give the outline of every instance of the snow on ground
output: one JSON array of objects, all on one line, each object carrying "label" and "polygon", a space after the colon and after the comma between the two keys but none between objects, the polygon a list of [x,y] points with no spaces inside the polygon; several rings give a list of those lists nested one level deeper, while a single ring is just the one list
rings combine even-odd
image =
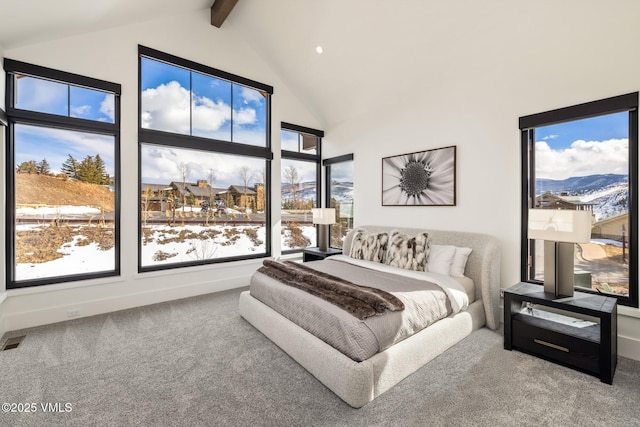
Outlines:
[{"label": "snow on ground", "polygon": [[[74,241],[66,244],[57,251],[65,256],[45,263],[20,263],[16,265],[16,280],[26,280],[75,274],[93,273],[105,271],[112,271],[115,267],[115,251],[113,248],[108,250],[99,250],[97,243],[93,243],[83,246],[77,246],[76,243],[80,240],[80,236],[75,236]],[[42,226],[36,225],[20,225],[17,230],[37,230]]]},{"label": "snow on ground", "polygon": [[[266,227],[258,225],[238,225],[234,226],[212,225],[206,227],[201,225],[188,225],[175,227],[154,224],[149,226],[153,231],[152,240],[142,245],[141,258],[142,266],[148,266],[197,261],[203,259],[223,258],[265,253]],[[100,250],[95,243],[78,247],[76,243],[82,238],[78,234],[72,242],[66,244],[57,251],[65,255],[61,258],[44,263],[22,263],[16,265],[16,280],[24,280],[65,275],[109,271],[114,269],[115,250]],[[17,216],[30,216],[55,217],[69,215],[93,215],[100,214],[100,210],[85,206],[60,206],[58,207],[21,208],[16,210]],[[163,244],[159,243],[160,237],[168,238],[175,237],[182,230],[196,234],[215,230],[221,232],[211,239],[203,240],[197,238]],[[311,247],[316,245],[316,228],[312,226],[301,226],[302,233],[310,242]],[[20,224],[16,226],[17,231],[37,230],[48,226],[40,224]],[[282,238],[282,250],[300,249],[287,246],[287,241],[290,231],[285,227]],[[248,229],[256,230],[257,238],[262,244],[256,245],[244,231]],[[237,229],[236,239],[230,244],[225,244],[229,241],[224,232]],[[176,255],[162,260],[154,260],[154,255],[159,252]],[[194,208],[194,212],[200,209]]]}]

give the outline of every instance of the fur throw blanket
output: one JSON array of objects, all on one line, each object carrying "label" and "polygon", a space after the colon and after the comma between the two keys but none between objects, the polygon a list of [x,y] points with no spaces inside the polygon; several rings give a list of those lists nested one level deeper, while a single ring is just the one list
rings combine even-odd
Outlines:
[{"label": "fur throw blanket", "polygon": [[390,311],[400,311],[404,310],[404,305],[400,299],[388,292],[375,288],[358,285],[333,275],[315,270],[303,264],[290,261],[281,262],[270,260],[264,260],[263,265],[257,271],[285,284],[298,288],[327,301],[341,308],[361,320]]}]

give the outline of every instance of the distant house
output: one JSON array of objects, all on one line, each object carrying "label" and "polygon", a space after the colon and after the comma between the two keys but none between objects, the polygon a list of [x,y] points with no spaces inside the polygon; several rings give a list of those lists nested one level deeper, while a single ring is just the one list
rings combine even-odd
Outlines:
[{"label": "distant house", "polygon": [[629,218],[628,213],[624,213],[615,216],[609,217],[595,223],[592,229],[592,238],[596,238],[609,239],[618,241],[622,241],[628,238],[628,230]]},{"label": "distant house", "polygon": [[143,211],[165,211],[171,208],[171,196],[179,200],[188,199],[192,194],[195,200],[194,207],[199,207],[202,201],[209,201],[213,197],[216,206],[234,206],[251,209],[258,211],[265,209],[265,184],[255,184],[253,188],[237,185],[232,185],[227,188],[211,187],[206,180],[200,180],[195,183],[189,182],[184,183],[174,181],[167,185],[147,183],[142,183],[141,202]]},{"label": "distant house", "polygon": [[228,189],[219,196],[225,203],[228,207],[235,206],[245,208],[257,208],[256,205],[257,193],[254,189],[240,185],[232,185],[227,188]]},{"label": "distant house", "polygon": [[190,195],[193,195],[196,201],[195,206],[199,206],[202,201],[209,200],[212,198],[216,199],[218,194],[223,190],[211,187],[206,180],[199,180],[195,183],[189,182],[186,183],[171,181],[170,186],[173,190],[176,197],[183,198],[189,198]]},{"label": "distant house", "polygon": [[167,202],[167,193],[173,189],[165,184],[161,184],[143,183],[141,190],[141,206],[143,211],[164,211],[168,209]]},{"label": "distant house", "polygon": [[549,191],[535,197],[535,208],[550,209],[577,210],[586,210],[593,211],[593,204],[580,201],[578,196],[570,196],[565,193],[560,195],[556,195]]}]

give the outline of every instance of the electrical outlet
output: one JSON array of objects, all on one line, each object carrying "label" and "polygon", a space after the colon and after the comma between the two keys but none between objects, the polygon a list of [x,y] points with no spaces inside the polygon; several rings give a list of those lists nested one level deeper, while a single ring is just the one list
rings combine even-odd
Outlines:
[{"label": "electrical outlet", "polygon": [[67,316],[70,317],[76,317],[80,315],[80,309],[76,309],[78,308],[74,309],[71,309],[67,310]]}]

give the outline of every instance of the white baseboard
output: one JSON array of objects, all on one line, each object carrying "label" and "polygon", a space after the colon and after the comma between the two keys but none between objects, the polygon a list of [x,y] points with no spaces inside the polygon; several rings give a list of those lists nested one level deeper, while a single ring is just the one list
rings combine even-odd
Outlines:
[{"label": "white baseboard", "polygon": [[619,356],[640,361],[640,340],[634,338],[618,335],[618,354]]},{"label": "white baseboard", "polygon": [[115,296],[110,298],[105,298],[72,303],[65,305],[12,313],[4,313],[4,310],[0,310],[0,337],[6,332],[71,320],[66,313],[71,309],[78,310],[82,314],[72,319],[85,317],[159,303],[248,286],[250,279],[250,274],[214,281],[209,280],[205,282],[161,289]]},{"label": "white baseboard", "polygon": [[0,342],[6,331],[4,319],[4,309],[3,304],[6,299],[8,293],[4,292],[0,292]]}]

